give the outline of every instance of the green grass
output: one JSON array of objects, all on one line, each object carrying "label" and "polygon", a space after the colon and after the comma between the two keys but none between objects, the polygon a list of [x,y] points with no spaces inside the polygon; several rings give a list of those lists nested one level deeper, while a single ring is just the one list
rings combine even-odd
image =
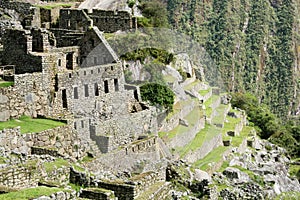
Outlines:
[{"label": "green grass", "polygon": [[59,7],[70,7],[74,4],[70,3],[66,4],[67,3],[52,3],[54,4],[41,5],[37,5],[37,7],[49,10]]},{"label": "green grass", "polygon": [[10,81],[6,81],[4,82],[0,82],[0,87],[7,87],[15,85],[14,84],[14,82]]},{"label": "green grass", "polygon": [[182,133],[186,132],[191,129],[195,125],[198,120],[200,120],[201,114],[201,110],[198,108],[190,112],[185,118],[188,121],[189,125],[188,127],[180,125],[179,125],[172,130],[168,132],[159,132],[159,137],[163,137],[167,136],[170,139],[174,138],[175,136],[179,134],[184,134]]},{"label": "green grass", "polygon": [[231,145],[235,147],[239,147],[242,143],[244,139],[246,139],[251,131],[252,129],[253,131],[253,127],[246,126],[245,125],[240,133],[240,135],[233,137],[232,138]]},{"label": "green grass", "polygon": [[67,124],[59,121],[48,119],[34,119],[27,116],[23,116],[18,119],[19,120],[13,119],[6,122],[0,122],[0,130],[6,129],[9,128],[13,128],[19,126],[21,127],[21,133],[30,133],[39,132],[57,127],[66,125]]},{"label": "green grass", "polygon": [[205,171],[209,169],[209,164],[212,163],[216,163],[220,161],[221,161],[222,157],[223,157],[223,153],[227,150],[227,147],[223,146],[219,146],[212,151],[206,156],[202,159],[195,162],[193,165],[196,168],[200,168],[200,169]]},{"label": "green grass", "polygon": [[0,158],[0,164],[5,164],[6,162],[6,158],[2,157],[1,155]]},{"label": "green grass", "polygon": [[209,117],[210,117],[213,111],[213,108],[212,110],[211,105],[220,97],[216,95],[212,95],[211,97],[204,102],[206,116]]},{"label": "green grass", "polygon": [[292,192],[286,192],[282,193],[275,198],[275,200],[299,200],[300,198],[300,192],[290,191]]},{"label": "green grass", "polygon": [[221,132],[222,131],[218,128],[212,125],[208,124],[206,124],[204,128],[198,132],[193,140],[188,144],[182,148],[180,148],[178,149],[181,157],[183,157],[190,151],[194,151],[200,148],[203,144],[203,143],[211,140]]},{"label": "green grass", "polygon": [[201,96],[204,96],[211,91],[211,88],[210,88],[206,90],[200,90],[199,93]]},{"label": "green grass", "polygon": [[222,124],[224,122],[225,118],[224,115],[225,117],[224,113],[227,108],[229,105],[227,105],[221,104],[217,109],[216,107],[217,114],[218,115],[214,117],[212,121],[213,123],[218,124]]},{"label": "green grass", "polygon": [[188,85],[187,85],[183,88],[186,90],[190,90],[199,83],[201,82],[197,79],[196,80]]},{"label": "green grass", "polygon": [[64,166],[69,166],[69,162],[60,158],[57,159],[53,162],[45,162],[44,164],[46,172],[50,172],[54,170],[55,168],[57,168],[55,169],[60,168]]},{"label": "green grass", "polygon": [[261,176],[256,174],[252,171],[244,168],[240,166],[234,165],[236,166],[231,166],[238,169],[242,172],[246,173],[251,179],[257,183],[262,186],[265,186],[264,180]]},{"label": "green grass", "polygon": [[24,189],[19,191],[7,193],[8,194],[1,194],[0,196],[0,200],[24,200],[33,199],[42,196],[50,196],[50,195],[59,191],[61,191],[64,189],[49,187],[39,186],[39,187]]}]

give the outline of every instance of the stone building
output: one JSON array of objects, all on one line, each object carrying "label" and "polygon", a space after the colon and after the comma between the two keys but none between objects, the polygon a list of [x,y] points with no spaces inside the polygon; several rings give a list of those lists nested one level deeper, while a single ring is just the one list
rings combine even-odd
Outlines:
[{"label": "stone building", "polygon": [[94,140],[102,153],[106,153],[122,145],[128,144],[151,133],[157,133],[156,114],[155,109],[141,102],[138,88],[126,85],[123,72],[123,67],[117,56],[105,39],[101,31],[110,32],[132,28],[131,15],[126,12],[120,12],[96,10],[60,9],[59,26],[55,28],[48,23],[52,23],[51,13],[32,8],[28,15],[37,19],[23,25],[23,29],[7,29],[3,37],[3,50],[0,54],[2,65],[11,65],[15,66],[14,87],[0,88],[0,121],[5,121],[11,118],[17,118],[23,115],[28,115],[33,117],[42,116],[58,119],[68,120],[68,124],[72,126],[82,138]]}]

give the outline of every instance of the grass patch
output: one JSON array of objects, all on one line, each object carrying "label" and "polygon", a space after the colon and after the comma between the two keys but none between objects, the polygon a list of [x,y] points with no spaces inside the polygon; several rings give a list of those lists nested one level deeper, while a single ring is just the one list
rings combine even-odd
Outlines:
[{"label": "grass patch", "polygon": [[224,113],[227,108],[229,105],[227,105],[221,104],[217,109],[216,107],[217,116],[214,117],[212,121],[213,123],[218,124],[218,123],[222,124],[225,120],[225,113]]},{"label": "grass patch", "polygon": [[45,162],[44,165],[46,172],[48,172],[48,173],[54,170],[55,169],[57,169],[65,166],[69,166],[69,162],[60,158],[57,159],[53,162]]},{"label": "grass patch", "polygon": [[50,195],[59,191],[61,191],[64,189],[49,187],[39,186],[39,187],[24,189],[19,191],[7,193],[8,194],[1,194],[0,197],[1,200],[24,200],[33,199],[42,196],[50,196]]},{"label": "grass patch", "polygon": [[3,87],[9,87],[14,85],[14,82],[10,81],[6,81],[4,82],[0,82],[0,88]]},{"label": "grass patch", "polygon": [[4,157],[0,156],[0,164],[6,164],[6,159]]},{"label": "grass patch", "polygon": [[58,7],[68,8],[72,7],[73,4],[71,3],[65,4],[67,3],[57,3],[55,4],[40,5],[37,5],[37,7],[44,9],[50,10]]},{"label": "grass patch", "polygon": [[264,180],[260,175],[254,174],[254,172],[244,168],[240,166],[234,165],[236,166],[231,166],[238,169],[240,170],[240,171],[245,173],[248,174],[249,177],[254,181],[260,185],[264,187],[265,185]]},{"label": "grass patch", "polygon": [[179,150],[181,158],[182,157],[183,157],[190,151],[194,151],[202,146],[204,142],[212,140],[213,138],[221,132],[220,129],[212,125],[208,124],[206,124],[204,128],[198,132],[193,140],[188,144]]},{"label": "grass patch", "polygon": [[253,127],[246,126],[245,125],[240,133],[240,135],[233,137],[232,138],[231,145],[235,147],[239,147],[242,143],[244,139],[246,139],[249,134],[251,131],[252,129],[253,131]]},{"label": "grass patch", "polygon": [[292,192],[284,192],[279,195],[274,199],[276,200],[299,200],[300,198],[300,192],[290,191]]},{"label": "grass patch", "polygon": [[210,165],[209,167],[210,164],[219,162],[222,158],[223,157],[223,153],[227,150],[227,147],[223,146],[219,146],[212,151],[206,156],[202,159],[195,162],[193,165],[196,168],[200,168],[200,169],[205,171],[209,169]]},{"label": "grass patch", "polygon": [[205,96],[207,94],[211,91],[211,88],[210,88],[206,90],[200,90],[199,93],[201,96]]},{"label": "grass patch", "polygon": [[188,121],[189,125],[188,127],[180,125],[179,125],[172,130],[168,132],[160,132],[158,133],[159,137],[165,137],[165,136],[169,138],[170,139],[174,138],[176,135],[181,134],[188,131],[189,130],[195,125],[198,120],[200,120],[201,112],[202,111],[198,108],[193,110],[184,118]]},{"label": "grass patch", "polygon": [[289,166],[289,174],[294,177],[296,177],[299,181],[300,179],[300,165],[296,165],[292,164]]},{"label": "grass patch", "polygon": [[14,128],[20,126],[21,128],[21,133],[28,133],[39,132],[57,127],[66,125],[67,124],[59,121],[48,119],[34,119],[27,116],[23,116],[18,119],[19,120],[13,119],[6,122],[0,122],[0,130],[2,130],[6,128]]},{"label": "grass patch", "polygon": [[85,169],[83,167],[73,164],[72,166],[74,170],[78,171],[79,172],[85,172]]}]

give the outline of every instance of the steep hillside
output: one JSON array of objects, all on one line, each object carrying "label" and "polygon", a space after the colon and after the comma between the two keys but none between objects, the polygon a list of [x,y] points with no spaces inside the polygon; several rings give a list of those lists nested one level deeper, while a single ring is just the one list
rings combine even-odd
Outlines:
[{"label": "steep hillside", "polygon": [[299,48],[299,1],[276,1],[260,0],[256,1],[244,0],[208,1],[167,0],[167,5],[169,16],[169,21],[173,27],[182,31],[190,35],[206,48],[218,67],[222,75],[225,84],[225,88],[229,91],[250,91],[259,97],[260,101],[269,105],[276,114],[283,118],[299,114]]}]

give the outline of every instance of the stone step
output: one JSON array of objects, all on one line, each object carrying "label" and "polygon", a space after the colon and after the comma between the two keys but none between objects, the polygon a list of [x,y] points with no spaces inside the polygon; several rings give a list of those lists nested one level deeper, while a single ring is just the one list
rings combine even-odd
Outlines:
[{"label": "stone step", "polygon": [[171,199],[171,183],[169,182],[165,182],[161,181],[163,182],[158,182],[150,187],[140,195],[135,198],[137,200],[158,200]]}]

